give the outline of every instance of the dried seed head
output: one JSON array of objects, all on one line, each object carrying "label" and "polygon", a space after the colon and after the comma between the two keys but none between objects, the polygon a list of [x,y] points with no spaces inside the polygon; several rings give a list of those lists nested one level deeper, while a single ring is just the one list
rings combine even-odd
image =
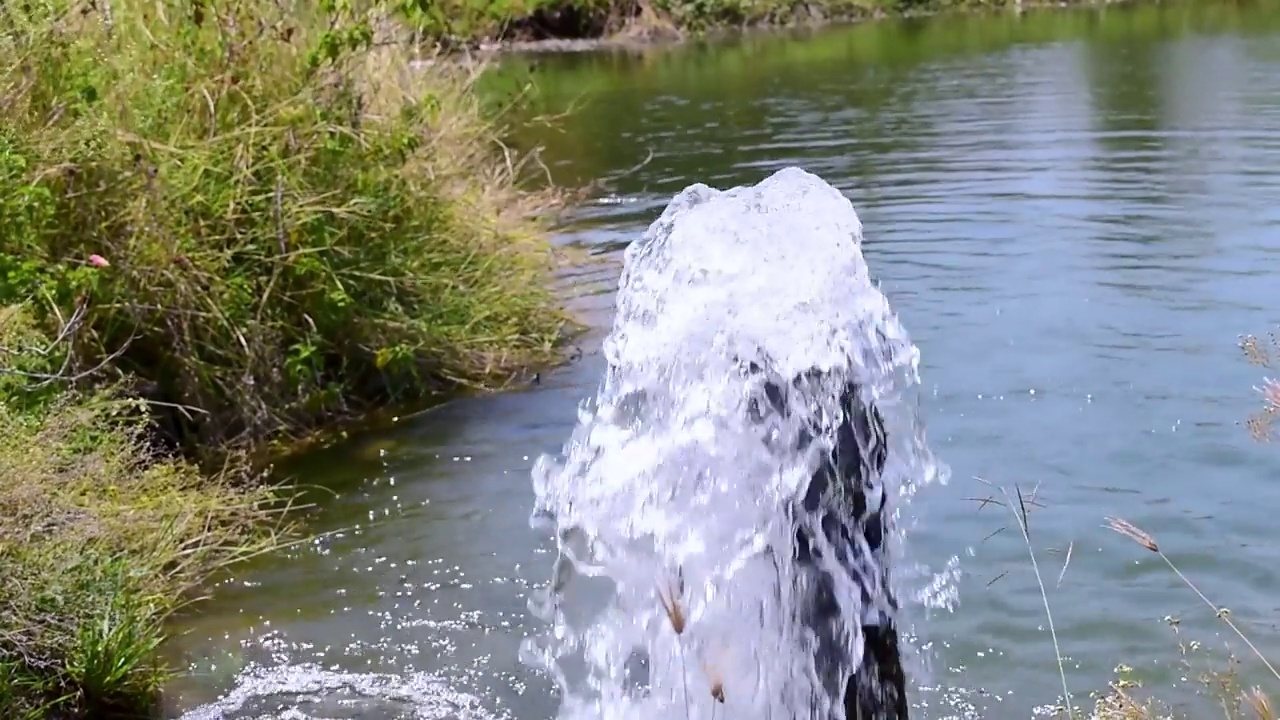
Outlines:
[{"label": "dried seed head", "polygon": [[1262,692],[1259,688],[1255,687],[1244,695],[1244,699],[1254,711],[1259,720],[1276,720],[1276,715],[1267,695]]},{"label": "dried seed head", "polygon": [[1267,349],[1261,345],[1257,337],[1253,335],[1245,335],[1240,338],[1239,346],[1246,357],[1247,361],[1254,365],[1265,366],[1269,365],[1270,358]]},{"label": "dried seed head", "polygon": [[682,605],[683,585],[682,571],[678,573],[677,579],[674,583],[669,581],[666,588],[659,586],[658,591],[659,600],[674,632],[678,635],[682,635],[686,626],[686,619]]},{"label": "dried seed head", "polygon": [[1280,409],[1280,381],[1265,376],[1261,387],[1254,389],[1262,395],[1266,409]]},{"label": "dried seed head", "polygon": [[1107,517],[1107,527],[1112,530],[1120,534],[1133,540],[1151,552],[1159,553],[1160,551],[1153,537],[1148,533],[1142,530],[1125,520],[1113,517]]},{"label": "dried seed head", "polygon": [[703,671],[706,675],[710,684],[710,693],[713,699],[721,704],[725,704],[724,682],[722,673],[714,666],[707,663],[704,659],[701,663]]},{"label": "dried seed head", "polygon": [[1247,427],[1251,436],[1255,441],[1262,442],[1268,442],[1271,438],[1272,428],[1275,423],[1275,416],[1280,413],[1270,412],[1264,411],[1263,413],[1250,417],[1247,421]]}]

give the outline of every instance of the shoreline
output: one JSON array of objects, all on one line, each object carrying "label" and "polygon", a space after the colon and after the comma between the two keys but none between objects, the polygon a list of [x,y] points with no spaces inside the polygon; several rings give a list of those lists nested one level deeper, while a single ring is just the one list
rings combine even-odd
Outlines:
[{"label": "shoreline", "polygon": [[13,481],[0,488],[0,625],[0,707],[4,718],[145,716],[172,672],[158,655],[169,617],[204,599],[212,579],[228,566],[295,541],[306,532],[295,525],[296,496],[263,473],[284,456],[406,408],[468,390],[500,390],[565,357],[576,325],[551,283],[559,259],[546,234],[547,215],[567,199],[557,188],[526,187],[535,158],[511,155],[502,142],[505,118],[480,104],[470,72],[448,64],[414,73],[408,47],[375,42],[371,18],[345,7],[299,14],[279,4],[213,0],[196,8],[197,17],[157,17],[147,0],[119,0],[64,21],[55,4],[33,6],[0,40],[0,73],[28,80],[0,86],[7,127],[0,159],[0,187],[11,220],[0,234],[0,470]]},{"label": "shoreline", "polygon": [[1055,0],[1047,2],[1032,0],[1018,5],[992,4],[972,8],[958,7],[942,7],[900,12],[877,10],[861,14],[810,17],[804,20],[778,23],[762,22],[738,26],[711,27],[701,32],[687,32],[671,26],[660,33],[626,27],[604,37],[552,37],[534,40],[513,39],[476,41],[473,50],[482,56],[497,57],[512,55],[534,56],[602,52],[641,53],[701,42],[718,43],[754,36],[780,35],[795,33],[799,42],[812,33],[875,22],[920,20],[958,16],[987,16],[1005,13],[1021,15],[1026,13],[1139,5],[1144,0]]}]

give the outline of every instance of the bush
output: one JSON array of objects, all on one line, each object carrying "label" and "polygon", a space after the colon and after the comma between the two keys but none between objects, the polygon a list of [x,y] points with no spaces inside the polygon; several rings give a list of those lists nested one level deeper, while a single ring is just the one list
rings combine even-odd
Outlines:
[{"label": "bush", "polygon": [[524,366],[550,361],[565,321],[548,287],[549,249],[529,221],[536,199],[516,188],[520,167],[496,161],[497,137],[468,92],[469,77],[438,62],[415,70],[394,43],[377,43],[386,27],[370,9],[277,0],[206,0],[199,2],[32,0],[0,12],[0,109],[0,305],[30,301],[42,330],[61,333],[75,317],[72,372],[102,364],[120,378],[134,376],[154,407],[179,408],[171,416],[172,433],[201,456],[234,445],[298,435],[380,404],[413,401],[454,385],[498,385]]},{"label": "bush", "polygon": [[[146,428],[135,403],[119,400],[106,390],[92,394],[28,392],[34,382],[9,374],[0,392],[0,540],[0,705],[6,718],[55,716],[77,713],[99,718],[110,712],[144,712],[167,674],[154,653],[164,636],[162,623],[191,593],[224,565],[273,546],[275,523],[270,492],[237,489],[228,476],[204,477],[189,464],[159,459],[143,443]],[[10,349],[37,339],[20,312],[0,308],[0,346]],[[21,356],[4,361],[7,369],[51,364],[53,358]]]}]

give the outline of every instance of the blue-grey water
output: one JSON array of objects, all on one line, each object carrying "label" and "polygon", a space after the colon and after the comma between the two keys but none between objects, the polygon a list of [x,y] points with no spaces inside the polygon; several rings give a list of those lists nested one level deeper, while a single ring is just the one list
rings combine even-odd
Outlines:
[{"label": "blue-grey water", "polygon": [[[1150,531],[1178,565],[1267,649],[1279,650],[1275,516],[1280,512],[1280,448],[1254,443],[1242,424],[1261,402],[1253,389],[1266,371],[1247,364],[1236,345],[1240,333],[1264,333],[1280,322],[1280,14],[1263,7],[1211,3],[876,24],[797,37],[757,36],[723,44],[658,49],[643,55],[595,54],[513,60],[492,80],[496,93],[533,77],[539,110],[568,113],[553,130],[530,125],[515,140],[540,147],[554,179],[567,184],[602,181],[600,194],[568,217],[557,241],[592,252],[594,263],[566,273],[565,288],[592,331],[579,340],[582,358],[518,392],[451,403],[398,423],[397,429],[315,454],[289,469],[317,489],[312,529],[337,533],[246,566],[197,617],[184,620],[173,654],[191,673],[173,687],[169,704],[196,717],[464,717],[548,718],[556,708],[547,682],[519,664],[515,650],[530,626],[526,595],[551,569],[543,538],[529,529],[531,462],[564,441],[604,369],[598,346],[610,317],[621,253],[679,189],[696,180],[722,186],[755,182],[782,165],[801,165],[842,189],[863,217],[866,259],[921,350],[931,446],[953,471],[949,485],[927,488],[912,504],[911,559],[938,571],[959,556],[958,604],[951,613],[910,605],[908,619],[923,651],[915,664],[919,717],[1024,718],[1061,695],[1061,680],[1026,545],[1006,509],[980,502],[1003,487],[1035,495],[1029,526],[1074,694],[1103,688],[1122,662],[1157,691],[1181,704],[1191,696],[1168,617],[1181,617],[1181,634],[1203,641],[1205,660],[1225,657],[1223,628],[1157,557],[1102,527],[1104,516],[1119,515]],[[1244,655],[1246,678],[1263,678]]]}]

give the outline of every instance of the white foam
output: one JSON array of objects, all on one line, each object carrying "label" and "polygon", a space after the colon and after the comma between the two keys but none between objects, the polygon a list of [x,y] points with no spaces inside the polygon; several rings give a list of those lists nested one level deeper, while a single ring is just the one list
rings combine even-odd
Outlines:
[{"label": "white foam", "polygon": [[[918,352],[875,284],[861,253],[862,224],[848,199],[820,178],[790,167],[753,186],[720,191],[698,184],[685,189],[626,253],[614,325],[603,347],[611,369],[558,459],[543,456],[535,466],[536,518],[547,521],[561,541],[554,588],[532,605],[550,627],[524,646],[525,659],[551,671],[562,688],[561,718],[579,720],[814,717],[839,700],[815,675],[811,638],[798,619],[803,570],[794,566],[790,548],[797,524],[815,521],[795,515],[795,502],[834,438],[820,436],[802,452],[791,442],[806,419],[840,417],[839,388],[855,381],[886,415],[891,442],[882,490],[901,500],[939,475],[915,411],[902,393],[917,384]],[[815,368],[823,377],[790,397],[789,415],[750,420],[750,405],[763,401],[763,377],[742,372],[744,361],[756,362],[785,381]],[[840,636],[852,664],[861,655],[859,592],[848,585],[838,588],[845,622]],[[677,640],[657,595],[680,572],[684,579],[687,628]],[[561,587],[572,573],[603,578],[596,609],[582,609],[591,590]],[[716,679],[724,681],[724,706],[711,698]]]},{"label": "white foam", "polygon": [[288,718],[294,720],[321,720],[335,717],[334,711],[347,716],[354,710],[360,716],[411,718],[415,720],[492,720],[493,716],[482,709],[481,703],[474,696],[454,690],[445,681],[425,673],[402,675],[330,671],[313,664],[270,666],[251,666],[238,676],[234,688],[220,699],[181,714],[180,720],[228,720],[232,718]]}]

